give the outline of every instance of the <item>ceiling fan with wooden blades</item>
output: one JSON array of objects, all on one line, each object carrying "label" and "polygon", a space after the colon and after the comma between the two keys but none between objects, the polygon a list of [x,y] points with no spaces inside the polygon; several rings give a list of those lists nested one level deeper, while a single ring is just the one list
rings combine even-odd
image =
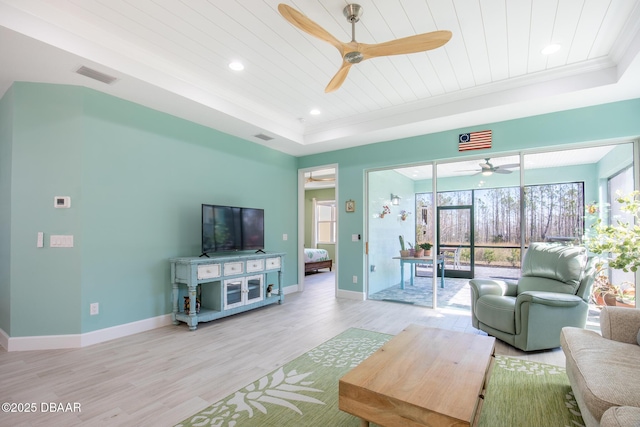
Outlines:
[{"label": "ceiling fan with wooden blades", "polygon": [[281,15],[293,25],[310,35],[329,43],[338,49],[343,59],[342,65],[326,87],[325,93],[333,92],[339,88],[345,80],[351,66],[365,60],[377,57],[415,53],[435,49],[444,45],[451,39],[452,35],[450,31],[443,30],[420,34],[376,44],[357,43],[355,39],[355,25],[359,20],[362,14],[362,7],[357,4],[349,4],[343,9],[343,13],[352,26],[352,41],[345,43],[340,41],[319,25],[298,11],[285,4],[279,4],[278,9]]}]

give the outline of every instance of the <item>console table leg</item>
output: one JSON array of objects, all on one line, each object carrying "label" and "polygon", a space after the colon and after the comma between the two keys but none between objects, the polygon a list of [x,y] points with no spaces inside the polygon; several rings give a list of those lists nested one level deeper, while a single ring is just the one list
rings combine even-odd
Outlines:
[{"label": "console table leg", "polygon": [[176,314],[178,313],[178,286],[177,282],[172,284],[173,292],[173,311],[172,316],[173,324],[178,326],[179,322],[176,318]]},{"label": "console table leg", "polygon": [[369,422],[367,420],[363,419],[361,419],[361,427],[369,427]]}]

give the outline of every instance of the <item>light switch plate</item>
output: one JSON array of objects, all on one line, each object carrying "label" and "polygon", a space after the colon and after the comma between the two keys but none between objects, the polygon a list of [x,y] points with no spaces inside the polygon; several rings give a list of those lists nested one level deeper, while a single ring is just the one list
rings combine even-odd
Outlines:
[{"label": "light switch plate", "polygon": [[73,247],[74,245],[73,239],[73,235],[51,235],[50,238],[50,244],[49,246],[53,248],[58,247],[56,248],[69,247]]},{"label": "light switch plate", "polygon": [[55,196],[54,199],[54,207],[57,208],[70,208],[71,203],[70,201],[70,197],[68,196]]}]

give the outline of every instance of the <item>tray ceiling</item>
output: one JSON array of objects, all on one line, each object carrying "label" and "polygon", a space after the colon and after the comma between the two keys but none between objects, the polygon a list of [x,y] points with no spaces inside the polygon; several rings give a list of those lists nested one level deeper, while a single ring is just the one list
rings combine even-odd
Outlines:
[{"label": "tray ceiling", "polygon": [[[451,30],[454,37],[443,47],[429,52],[372,59],[353,66],[342,88],[328,95],[323,90],[342,63],[336,48],[293,27],[277,13],[278,0],[116,0],[0,0],[0,95],[16,80],[82,85],[196,122],[296,156],[537,114],[640,97],[640,2],[627,0],[591,1],[523,0],[519,1],[463,0],[360,0],[364,12],[355,32],[359,42],[376,43],[430,31]],[[286,1],[342,41],[351,40],[351,28],[342,14],[345,0],[298,0]],[[118,79],[113,84],[102,83],[75,72],[81,65]],[[543,55],[540,50],[551,43],[562,45],[554,55]],[[240,72],[232,71],[227,65],[236,59],[246,67]],[[319,109],[320,115],[310,115],[311,109]]]}]

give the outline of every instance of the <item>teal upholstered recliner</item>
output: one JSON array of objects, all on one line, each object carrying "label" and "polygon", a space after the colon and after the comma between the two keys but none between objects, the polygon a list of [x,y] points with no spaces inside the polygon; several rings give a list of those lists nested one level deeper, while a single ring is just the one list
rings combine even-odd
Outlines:
[{"label": "teal upholstered recliner", "polygon": [[526,351],[554,348],[560,346],[560,330],[566,326],[585,328],[588,311],[588,302],[595,273],[595,259],[588,259],[585,247],[565,246],[554,243],[532,243],[525,254],[522,266],[522,276],[516,284],[498,280],[474,279],[470,280],[472,321],[473,326],[513,346]]}]

